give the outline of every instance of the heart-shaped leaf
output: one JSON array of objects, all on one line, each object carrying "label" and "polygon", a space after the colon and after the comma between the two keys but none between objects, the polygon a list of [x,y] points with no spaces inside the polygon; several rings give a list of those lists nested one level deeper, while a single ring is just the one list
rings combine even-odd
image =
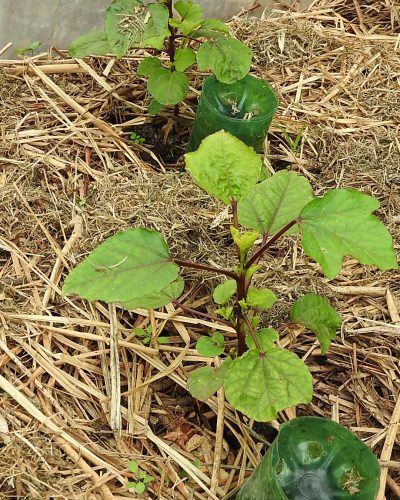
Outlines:
[{"label": "heart-shaped leaf", "polygon": [[215,303],[221,305],[227,303],[230,299],[236,292],[237,288],[237,284],[236,280],[230,279],[217,286],[214,290],[213,295],[213,299]]},{"label": "heart-shaped leaf", "polygon": [[158,102],[164,105],[170,105],[177,104],[185,98],[189,89],[188,77],[183,73],[175,71],[170,71],[164,68],[158,68],[149,74],[148,85],[148,91]]},{"label": "heart-shaped leaf", "polygon": [[381,221],[371,213],[379,208],[379,202],[374,198],[354,190],[344,189],[337,189],[329,192],[322,197],[314,199],[305,206],[301,212],[299,224],[302,235],[301,243],[306,253],[320,264],[325,274],[329,279],[333,279],[339,274],[344,256],[351,256],[357,259],[363,264],[376,265],[380,270],[397,269],[398,266],[391,236]]},{"label": "heart-shaped leaf", "polygon": [[324,354],[328,351],[331,341],[335,339],[337,330],[341,327],[341,319],[339,315],[329,303],[327,299],[315,294],[307,294],[296,301],[293,305],[291,311],[291,318],[293,322],[303,325],[310,329],[317,337],[321,347],[321,353]]},{"label": "heart-shaped leaf", "polygon": [[[282,170],[260,183],[245,197],[238,204],[238,217],[240,224],[249,229],[256,229],[261,233],[267,233],[274,235],[287,224],[298,217],[303,207],[313,198],[312,189],[307,179],[293,172]],[[290,229],[286,234],[294,233],[299,229],[295,226]]]},{"label": "heart-shaped leaf", "polygon": [[202,71],[210,69],[214,72],[217,79],[224,83],[230,84],[242,79],[248,74],[251,65],[252,53],[251,49],[242,42],[230,37],[222,36],[210,41],[204,42],[200,47],[197,53],[197,61],[199,69]]},{"label": "heart-shaped leaf", "polygon": [[227,399],[233,407],[248,416],[258,421],[270,421],[276,418],[278,411],[302,403],[310,403],[312,396],[312,377],[306,365],[293,353],[287,350],[278,348],[273,348],[261,354],[258,350],[250,350],[240,357],[233,361],[225,378],[224,386]]},{"label": "heart-shaped leaf", "polygon": [[204,401],[213,395],[223,384],[228,370],[232,363],[231,358],[227,358],[224,362],[217,370],[209,366],[203,367],[198,369],[193,372],[187,382],[187,388],[191,395],[197,399]]},{"label": "heart-shaped leaf", "polygon": [[234,200],[239,200],[252,190],[257,182],[261,168],[261,160],[254,150],[232,135],[224,131],[219,131],[205,138],[197,151],[185,154],[185,161],[187,169],[200,187],[226,204],[230,203]]},{"label": "heart-shaped leaf", "polygon": [[224,338],[223,334],[219,332],[215,332],[212,337],[206,336],[201,336],[196,344],[196,349],[200,355],[207,357],[213,357],[218,356],[224,352]]},{"label": "heart-shaped leaf", "polygon": [[91,55],[103,55],[112,52],[112,50],[109,43],[105,31],[94,31],[89,33],[82,35],[73,40],[69,47],[69,52],[72,57],[81,58]]},{"label": "heart-shaped leaf", "polygon": [[179,267],[171,260],[168,246],[162,235],[156,231],[142,228],[135,228],[118,233],[109,238],[100,245],[66,277],[63,289],[64,294],[75,293],[88,300],[103,300],[107,302],[123,302],[144,297],[159,292],[177,279],[179,272]]}]

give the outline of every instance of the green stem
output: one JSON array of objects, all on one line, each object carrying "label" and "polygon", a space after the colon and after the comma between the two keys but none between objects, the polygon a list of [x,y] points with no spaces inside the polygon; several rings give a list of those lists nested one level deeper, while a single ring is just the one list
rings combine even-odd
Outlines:
[{"label": "green stem", "polygon": [[279,231],[272,237],[263,244],[253,255],[247,262],[244,267],[246,270],[250,268],[252,264],[258,261],[259,259],[265,251],[293,226],[297,223],[297,220],[293,220],[287,224]]},{"label": "green stem", "polygon": [[237,281],[239,279],[237,275],[233,272],[228,270],[222,269],[212,266],[195,262],[187,261],[176,258],[172,258],[173,262],[179,266],[193,269],[200,270],[210,271],[218,274],[222,274],[228,277]]}]

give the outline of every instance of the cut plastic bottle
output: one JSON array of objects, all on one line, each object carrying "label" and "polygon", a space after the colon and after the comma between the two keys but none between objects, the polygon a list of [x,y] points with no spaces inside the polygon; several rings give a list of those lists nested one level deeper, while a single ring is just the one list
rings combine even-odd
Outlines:
[{"label": "cut plastic bottle", "polygon": [[380,469],[378,461],[370,449],[351,432],[342,426],[332,421],[317,417],[299,417],[282,425],[279,433],[259,465],[237,495],[236,500],[374,500],[379,488]]},{"label": "cut plastic bottle", "polygon": [[269,84],[248,74],[245,78],[233,84],[225,84],[218,81],[214,75],[205,80],[188,146],[188,151],[193,151],[197,149],[204,138],[220,130],[224,130],[239,138],[246,144],[253,147],[257,153],[263,150],[263,144],[273,117],[278,106],[277,96]]}]

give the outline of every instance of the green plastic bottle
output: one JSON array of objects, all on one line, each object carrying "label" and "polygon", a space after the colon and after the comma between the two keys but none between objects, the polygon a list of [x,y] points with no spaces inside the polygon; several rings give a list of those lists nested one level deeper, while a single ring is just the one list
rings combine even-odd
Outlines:
[{"label": "green plastic bottle", "polygon": [[248,74],[244,79],[232,84],[225,84],[217,80],[215,76],[208,77],[204,83],[197,111],[188,146],[188,151],[193,151],[197,149],[204,138],[220,130],[224,130],[234,135],[253,148],[258,152],[262,151],[264,140],[278,105],[277,96],[269,84]]},{"label": "green plastic bottle", "polygon": [[282,425],[279,434],[256,469],[237,495],[236,500],[374,500],[379,489],[380,469],[378,461],[368,447],[351,432],[342,426],[332,421],[317,417],[299,417]]}]

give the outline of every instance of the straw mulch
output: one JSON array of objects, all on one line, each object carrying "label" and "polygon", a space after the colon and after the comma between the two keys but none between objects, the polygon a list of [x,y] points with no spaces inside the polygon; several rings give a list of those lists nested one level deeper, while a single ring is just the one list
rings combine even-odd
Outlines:
[{"label": "straw mulch", "polygon": [[[109,57],[84,60],[68,60],[66,53],[53,51],[52,56],[43,55],[21,62],[1,61],[0,80],[0,498],[118,499],[136,497],[123,486],[131,476],[126,467],[132,458],[153,478],[142,498],[161,499],[181,498],[220,499],[231,496],[260,460],[280,423],[297,415],[320,415],[342,423],[364,440],[382,461],[381,498],[400,498],[400,369],[400,289],[397,271],[381,273],[347,258],[341,275],[332,282],[323,277],[318,266],[303,255],[296,236],[279,244],[269,256],[259,280],[269,284],[281,298],[264,322],[277,327],[288,319],[289,304],[304,292],[317,291],[327,296],[343,317],[343,327],[327,356],[322,357],[314,337],[289,325],[281,329],[281,342],[305,359],[316,381],[313,403],[283,412],[269,426],[241,420],[224,400],[223,391],[203,404],[192,399],[184,387],[190,371],[205,362],[194,349],[196,338],[216,328],[225,333],[228,346],[235,345],[231,329],[204,317],[194,317],[187,308],[212,313],[210,291],[216,280],[208,274],[185,273],[186,287],[182,302],[157,311],[139,310],[129,313],[112,306],[62,296],[60,290],[66,273],[96,245],[120,229],[140,225],[163,231],[174,254],[219,266],[230,264],[229,219],[222,206],[196,187],[180,166],[169,170],[148,146],[133,146],[126,137],[138,125],[152,120],[145,112],[148,101],[142,81],[132,76],[143,54],[135,53],[121,62]],[[320,0],[305,12],[277,11],[259,20],[242,16],[231,22],[232,31],[255,50],[253,72],[273,83],[281,103],[270,132],[265,164],[270,171],[288,167],[308,177],[318,195],[337,187],[355,188],[376,196],[382,204],[378,214],[390,230],[399,250],[400,166],[400,12],[395,0],[364,1]],[[191,93],[181,113],[190,120],[204,75],[192,73]],[[147,346],[132,334],[134,326],[153,326],[152,340]],[[299,150],[289,146],[299,132],[303,135]],[[160,334],[170,339],[160,346],[154,338]],[[152,164],[142,160],[153,154]]]}]

